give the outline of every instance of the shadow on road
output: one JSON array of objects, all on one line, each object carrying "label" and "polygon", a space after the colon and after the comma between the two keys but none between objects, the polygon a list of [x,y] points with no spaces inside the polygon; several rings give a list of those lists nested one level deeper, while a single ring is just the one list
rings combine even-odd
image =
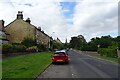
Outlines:
[{"label": "shadow on road", "polygon": [[69,63],[51,63],[54,65],[69,65]]}]

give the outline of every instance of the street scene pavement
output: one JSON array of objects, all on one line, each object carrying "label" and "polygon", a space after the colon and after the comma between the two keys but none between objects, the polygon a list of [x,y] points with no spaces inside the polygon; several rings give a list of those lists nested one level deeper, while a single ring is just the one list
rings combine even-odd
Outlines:
[{"label": "street scene pavement", "polygon": [[118,78],[119,74],[118,76],[118,64],[107,61],[100,59],[94,58],[86,55],[82,52],[78,52],[71,50],[69,51],[68,52],[69,57],[70,61],[69,59],[69,64],[51,64],[43,73],[38,76],[38,78]]}]

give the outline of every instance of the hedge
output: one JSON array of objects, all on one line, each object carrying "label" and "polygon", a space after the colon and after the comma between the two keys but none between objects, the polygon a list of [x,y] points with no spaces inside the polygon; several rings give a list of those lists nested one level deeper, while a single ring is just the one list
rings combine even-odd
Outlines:
[{"label": "hedge", "polygon": [[95,46],[86,45],[82,47],[81,50],[84,51],[97,51],[97,47]]},{"label": "hedge", "polygon": [[12,44],[3,44],[2,47],[2,52],[5,53],[12,52]]},{"label": "hedge", "polygon": [[115,49],[104,48],[100,48],[97,50],[98,54],[101,54],[99,55],[109,57],[116,58],[118,57],[117,52],[117,50]]},{"label": "hedge", "polygon": [[8,44],[4,44],[2,45],[2,49],[3,53],[7,53],[20,52],[25,52],[26,48],[24,45],[11,44],[9,42]]}]

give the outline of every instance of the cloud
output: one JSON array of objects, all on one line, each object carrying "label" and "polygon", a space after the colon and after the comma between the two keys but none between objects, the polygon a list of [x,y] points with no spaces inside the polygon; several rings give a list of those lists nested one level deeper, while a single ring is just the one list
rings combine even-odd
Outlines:
[{"label": "cloud", "polygon": [[[65,31],[66,32],[68,28],[66,25],[66,22],[64,17],[62,13],[62,10],[60,6],[60,3],[56,1],[52,0],[51,1],[47,0],[42,1],[38,0],[28,0],[30,1],[26,0],[27,1],[21,0],[11,0],[11,3],[10,1],[2,2],[2,7],[1,11],[4,11],[3,14],[0,13],[3,17],[0,17],[0,18],[5,20],[7,24],[11,22],[15,19],[16,19],[16,15],[18,10],[23,11],[24,17],[24,21],[28,16],[31,20],[32,24],[37,26],[38,27],[40,26],[44,32],[55,38],[58,37],[63,41],[65,39],[66,39],[64,35]],[[6,7],[10,8],[5,11],[2,9],[8,8]],[[54,35],[54,37],[52,33],[55,32]],[[10,13],[12,14],[9,14]]]},{"label": "cloud", "polygon": [[[18,11],[23,11],[24,16],[24,20],[28,18],[28,16],[31,20],[31,23],[36,26],[39,27],[39,26],[49,35],[55,37],[53,38],[59,37],[63,43],[67,37],[68,41],[69,41],[72,36],[83,35],[88,40],[93,37],[98,36],[109,34],[117,34],[118,25],[117,11],[118,5],[117,7],[118,1],[116,0],[76,0],[43,0],[45,1],[37,0],[0,0],[0,19],[4,19],[6,25],[16,19],[17,10]],[[65,2],[66,1],[71,2],[75,2],[73,8],[70,10],[67,8],[62,9],[62,7],[60,3],[61,1]],[[63,14],[69,12],[72,17],[67,17]],[[71,7],[68,6],[70,9]],[[72,5],[74,4],[69,4]],[[67,4],[65,5],[67,6]],[[71,12],[69,11],[73,11]],[[56,33],[53,33],[54,32]]]},{"label": "cloud", "polygon": [[100,37],[100,34],[104,33],[104,35],[113,33],[114,31],[116,34],[117,37],[118,24],[117,26],[118,23],[117,12],[118,14],[117,10],[118,6],[116,5],[119,3],[115,2],[108,2],[100,1],[102,2],[97,2],[94,0],[93,0],[90,2],[87,1],[89,0],[84,0],[81,2],[79,2],[75,8],[74,18],[73,19],[74,25],[73,25],[75,29],[74,30],[78,33],[84,34],[87,38],[87,40],[93,37],[95,37],[99,35]]}]

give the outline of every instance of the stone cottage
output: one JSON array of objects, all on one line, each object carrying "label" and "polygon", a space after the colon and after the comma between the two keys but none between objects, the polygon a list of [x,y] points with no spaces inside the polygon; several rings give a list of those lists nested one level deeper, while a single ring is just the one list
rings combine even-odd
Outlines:
[{"label": "stone cottage", "polygon": [[45,45],[47,47],[49,47],[50,42],[51,38],[46,34],[42,31],[40,30],[42,29],[35,27],[37,26],[32,25],[31,22],[30,18],[26,19],[28,20],[23,20],[23,15],[21,11],[18,11],[17,18],[12,22],[5,27],[5,31],[11,35],[6,36],[8,37],[6,38],[10,41],[8,42],[15,43],[21,43],[24,39],[25,38],[32,38],[35,42],[35,44],[37,44],[41,43]]},{"label": "stone cottage", "polygon": [[4,20],[0,20],[0,44],[3,44],[8,43],[7,36],[8,35],[10,35],[6,33],[4,27]]}]

